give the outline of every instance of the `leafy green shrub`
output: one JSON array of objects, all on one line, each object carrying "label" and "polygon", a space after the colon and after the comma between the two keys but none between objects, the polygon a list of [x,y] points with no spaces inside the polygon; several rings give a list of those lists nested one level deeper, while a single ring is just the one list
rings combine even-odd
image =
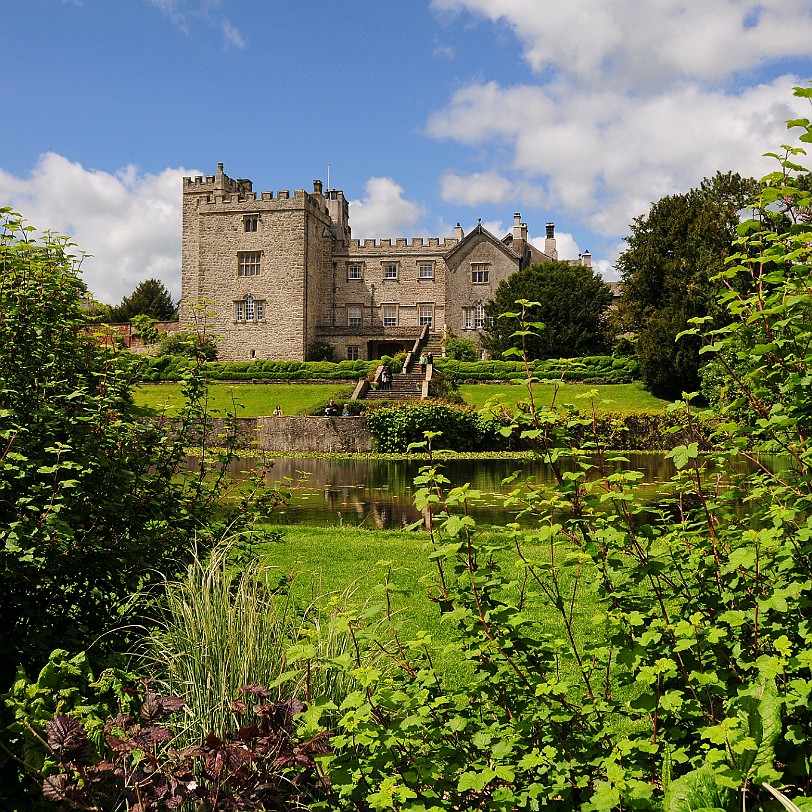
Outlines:
[{"label": "leafy green shrub", "polygon": [[497,449],[505,446],[498,433],[496,421],[482,416],[473,408],[453,405],[441,402],[421,401],[422,402],[383,406],[372,410],[367,414],[367,425],[374,438],[377,450],[386,453],[406,452],[410,444],[422,442],[425,431],[442,433],[444,448],[460,451]]},{"label": "leafy green shrub", "polygon": [[140,338],[145,346],[149,346],[154,344],[159,340],[159,335],[158,331],[155,327],[155,320],[151,317],[144,314],[133,316],[131,323],[135,330],[135,335]]},{"label": "leafy green shrub", "polygon": [[162,332],[159,342],[159,354],[192,357],[201,357],[208,361],[214,361],[217,357],[217,342],[215,338],[204,333],[186,331]]},{"label": "leafy green shrub", "polygon": [[446,335],[444,343],[445,357],[460,361],[473,362],[479,361],[480,353],[476,343],[471,339],[462,337],[458,337],[451,333]]},{"label": "leafy green shrub", "polygon": [[178,478],[191,428],[206,422],[198,355],[184,379],[185,404],[171,426],[142,420],[130,392],[141,364],[136,355],[118,352],[86,333],[87,318],[81,303],[86,289],[71,258],[67,241],[48,235],[41,245],[30,242],[30,235],[16,215],[3,208],[0,252],[0,443],[4,450],[0,464],[0,682],[8,684],[18,664],[37,671],[54,648],[87,649],[93,643],[96,657],[127,640],[144,606],[133,598],[148,589],[169,562],[182,562],[189,556],[193,537],[205,538],[222,482],[218,477]]},{"label": "leafy green shrub", "polygon": [[307,356],[309,361],[332,361],[334,357],[334,353],[335,349],[333,345],[327,342],[317,341],[310,345]]}]

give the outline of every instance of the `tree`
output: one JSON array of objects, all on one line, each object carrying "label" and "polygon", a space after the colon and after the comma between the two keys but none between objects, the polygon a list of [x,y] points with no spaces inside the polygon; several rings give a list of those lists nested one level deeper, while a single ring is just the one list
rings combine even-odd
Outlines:
[{"label": "tree", "polygon": [[177,307],[165,285],[157,279],[152,278],[141,282],[129,297],[124,297],[118,306],[112,308],[111,319],[116,322],[128,322],[138,315],[148,315],[156,321],[171,321],[177,317]]},{"label": "tree", "polygon": [[134,595],[158,578],[158,570],[184,560],[192,545],[192,535],[210,515],[203,493],[174,478],[183,457],[184,421],[193,422],[199,416],[187,411],[171,439],[161,427],[143,420],[133,407],[130,388],[138,360],[101,343],[89,334],[91,321],[83,302],[87,292],[70,254],[70,243],[47,235],[42,245],[33,244],[20,218],[8,209],[0,209],[0,681],[7,685],[16,665],[37,667],[55,647],[79,650],[124,624]]},{"label": "tree", "polygon": [[546,326],[538,335],[528,336],[527,350],[529,358],[573,357],[606,351],[610,345],[607,326],[607,310],[613,298],[611,290],[591,268],[583,265],[572,265],[565,261],[555,261],[532,266],[513,274],[499,284],[493,299],[485,305],[486,315],[493,321],[483,330],[482,345],[497,357],[511,347],[521,348],[521,338],[511,336],[515,329],[511,320],[499,318],[502,313],[515,311],[517,300],[523,299],[539,303],[530,310],[530,318]]},{"label": "tree", "polygon": [[718,298],[722,288],[714,278],[723,271],[734,240],[740,212],[758,192],[759,183],[732,173],[717,173],[713,178],[703,180],[699,188],[684,194],[666,196],[653,205],[648,215],[635,218],[627,245],[617,264],[622,280],[622,295],[617,316],[621,329],[638,334],[638,358],[644,383],[655,395],[671,398],[700,388],[698,372],[701,365],[698,341],[682,347],[676,346],[676,336],[689,327],[689,318],[711,316],[715,327],[727,323],[730,317]]}]

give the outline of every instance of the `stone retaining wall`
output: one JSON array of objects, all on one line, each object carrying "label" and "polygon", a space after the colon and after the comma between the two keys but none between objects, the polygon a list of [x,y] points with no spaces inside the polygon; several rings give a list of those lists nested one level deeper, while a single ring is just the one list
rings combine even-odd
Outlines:
[{"label": "stone retaining wall", "polygon": [[[269,416],[264,417],[236,419],[238,447],[269,451],[339,453],[367,453],[373,450],[372,436],[367,428],[366,417],[356,417]],[[213,421],[208,440],[209,445],[222,445],[225,432],[222,418]]]}]

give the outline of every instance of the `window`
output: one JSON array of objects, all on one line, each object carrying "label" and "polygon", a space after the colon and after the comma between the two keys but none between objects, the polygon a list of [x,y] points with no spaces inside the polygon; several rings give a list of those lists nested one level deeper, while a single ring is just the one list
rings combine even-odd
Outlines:
[{"label": "window", "polygon": [[250,294],[243,299],[234,302],[235,310],[235,320],[242,323],[251,322],[260,322],[264,321],[264,300],[257,300]]},{"label": "window", "polygon": [[475,284],[485,284],[489,282],[489,263],[472,263],[471,268],[471,281]]},{"label": "window", "polygon": [[362,265],[357,263],[352,263],[348,265],[348,269],[347,276],[348,280],[362,280]]},{"label": "window", "polygon": [[428,325],[431,329],[433,325],[433,305],[430,304],[426,305],[418,305],[418,322],[420,326]]},{"label": "window", "polygon": [[480,303],[475,306],[474,311],[474,325],[475,329],[482,329],[484,325],[484,306]]},{"label": "window", "polygon": [[397,263],[384,263],[384,279],[398,279],[398,267]]},{"label": "window", "polygon": [[261,267],[261,252],[257,251],[249,252],[238,252],[238,275],[242,277],[259,276]]},{"label": "window", "polygon": [[258,232],[258,226],[259,216],[256,214],[243,215],[243,224],[245,232]]},{"label": "window", "polygon": [[397,305],[384,305],[382,308],[383,313],[382,318],[384,327],[397,327]]},{"label": "window", "polygon": [[434,279],[434,268],[433,264],[427,263],[421,263],[418,267],[418,279]]},{"label": "window", "polygon": [[362,326],[362,310],[361,306],[347,306],[348,326]]},{"label": "window", "polygon": [[347,360],[359,360],[359,346],[355,345],[351,345],[346,347],[346,356]]},{"label": "window", "polygon": [[[464,313],[464,329],[481,329],[485,326],[486,318],[483,304],[479,303],[472,307],[466,307],[463,309]],[[487,319],[488,323],[493,320]]]}]

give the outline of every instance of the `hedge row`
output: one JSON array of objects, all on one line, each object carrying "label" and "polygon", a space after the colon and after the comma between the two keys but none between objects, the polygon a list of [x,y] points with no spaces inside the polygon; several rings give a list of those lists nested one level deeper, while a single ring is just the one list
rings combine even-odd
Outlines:
[{"label": "hedge row", "polygon": [[[607,356],[589,356],[571,359],[552,359],[538,360],[531,363],[534,376],[541,378],[553,378],[573,382],[580,382],[596,384],[625,383],[635,380],[639,377],[637,361],[631,358]],[[438,370],[458,381],[471,380],[503,380],[507,381],[524,378],[526,373],[523,362],[495,360],[468,362],[445,358],[436,358],[435,363]]]},{"label": "hedge row", "polygon": [[[257,361],[246,362],[209,362],[205,364],[205,373],[210,380],[300,380],[315,379],[354,380],[366,376],[369,371],[374,371],[379,361],[344,361],[336,363],[323,361],[315,362],[285,361]],[[153,358],[146,358],[140,377],[147,381],[176,381],[182,379],[184,373],[193,363],[190,359],[180,356],[161,356]]]},{"label": "hedge row", "polygon": [[[405,453],[409,444],[424,441],[423,431],[442,433],[434,442],[434,447],[459,451],[479,451],[520,450],[528,446],[513,435],[507,438],[498,431],[505,424],[495,418],[484,417],[471,407],[425,401],[418,403],[394,404],[370,410],[367,416],[367,424],[378,452]],[[607,438],[607,447],[614,450],[664,451],[699,439],[700,448],[710,449],[714,425],[712,421],[699,417],[694,417],[694,433],[690,438],[680,428],[683,416],[679,414],[662,413],[642,414],[616,416],[606,415],[599,418],[598,430],[601,437]],[[591,425],[573,429],[573,435],[581,434],[580,443],[591,441]]]}]

